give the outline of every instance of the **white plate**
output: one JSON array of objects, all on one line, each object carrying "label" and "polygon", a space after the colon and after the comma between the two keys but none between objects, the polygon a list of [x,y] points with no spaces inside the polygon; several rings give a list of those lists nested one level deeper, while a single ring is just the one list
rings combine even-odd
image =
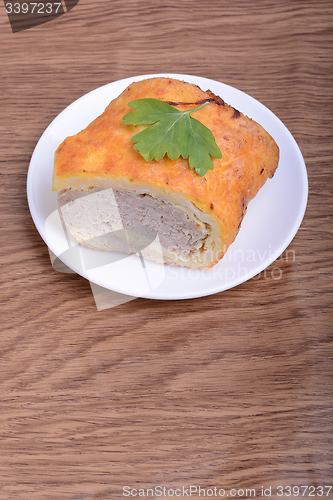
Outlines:
[{"label": "white plate", "polygon": [[[87,272],[83,271],[69,263],[71,267],[92,282],[110,290],[133,296],[157,299],[186,299],[209,295],[231,288],[257,275],[279,257],[293,239],[302,221],[306,209],[308,190],[308,182],[305,164],[297,144],[288,130],[272,112],[253,98],[238,90],[219,82],[195,76],[174,74],[159,74],[155,75],[142,75],[114,82],[97,89],[80,98],[65,109],[48,127],[38,142],[31,159],[27,183],[28,202],[33,220],[40,234],[52,252],[59,257],[69,244],[61,233],[56,216],[57,212],[56,194],[51,190],[54,153],[59,144],[68,136],[76,134],[102,113],[111,100],[115,98],[132,82],[156,76],[170,77],[196,84],[203,90],[210,90],[249,117],[261,124],[275,140],[280,149],[280,159],[279,166],[272,180],[268,180],[255,198],[250,202],[238,236],[221,261],[211,269],[203,271],[161,265],[147,261],[144,269],[141,264],[142,260],[135,256],[128,257],[111,266],[106,266]],[[269,275],[272,280],[278,280],[281,272],[277,269]]]}]

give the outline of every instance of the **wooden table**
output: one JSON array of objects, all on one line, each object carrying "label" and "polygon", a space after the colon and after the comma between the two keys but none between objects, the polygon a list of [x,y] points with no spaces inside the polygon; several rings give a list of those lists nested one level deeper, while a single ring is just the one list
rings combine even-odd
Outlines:
[{"label": "wooden table", "polygon": [[[194,0],[144,1],[81,0],[73,10],[51,22],[13,34],[4,7],[0,4],[1,42],[1,254],[2,272],[1,325],[0,500],[85,500],[133,498],[135,493],[156,498],[195,498],[220,497],[249,498],[255,490],[257,498],[288,499],[288,486],[303,486],[298,497],[320,496],[320,486],[332,485],[332,367],[330,363],[332,242],[330,220],[332,213],[331,179],[332,147],[332,4],[329,0],[259,1]],[[26,199],[26,178],[31,154],[44,129],[71,102],[95,88],[124,77],[161,72],[189,74],[218,80],[248,93],[271,109],[287,126],[299,144],[307,166],[309,181],[309,202],[303,223],[287,251],[259,277],[216,295],[185,301],[156,301],[140,298],[119,306],[98,311],[88,282],[77,275],[59,273],[52,269],[47,249],[32,221]],[[270,279],[272,268],[281,268],[281,280]],[[333,490],[325,489],[323,497],[333,499]]]}]

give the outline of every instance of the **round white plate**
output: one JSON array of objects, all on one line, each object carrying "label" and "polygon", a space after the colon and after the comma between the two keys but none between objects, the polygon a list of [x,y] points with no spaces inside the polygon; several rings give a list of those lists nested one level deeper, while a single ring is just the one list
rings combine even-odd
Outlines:
[{"label": "round white plate", "polygon": [[[195,76],[176,74],[158,74],[137,76],[114,82],[97,89],[78,99],[57,116],[42,135],[33,153],[29,168],[27,184],[28,201],[32,217],[39,232],[51,251],[73,269],[91,282],[110,290],[133,296],[157,299],[186,299],[209,295],[234,287],[257,275],[277,259],[292,241],[302,221],[306,208],[308,192],[308,182],[305,164],[297,143],[282,122],[265,106],[241,91],[216,81]],[[69,244],[60,227],[57,208],[56,193],[51,191],[54,154],[57,147],[67,136],[76,134],[102,113],[111,100],[118,96],[132,82],[157,76],[170,77],[196,84],[203,90],[210,90],[243,113],[263,126],[280,147],[280,163],[273,179],[269,179],[249,205],[238,236],[221,261],[211,269],[202,271],[162,265],[140,259],[137,255],[123,258],[117,262],[90,271],[66,261],[62,255]],[[277,267],[269,278],[276,281],[281,275]],[[83,249],[88,253],[98,251]]]}]

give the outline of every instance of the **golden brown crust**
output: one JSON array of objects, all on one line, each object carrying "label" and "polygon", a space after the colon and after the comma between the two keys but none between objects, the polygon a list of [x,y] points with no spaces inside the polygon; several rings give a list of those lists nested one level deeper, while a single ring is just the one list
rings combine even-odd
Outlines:
[{"label": "golden brown crust", "polygon": [[[103,178],[107,180],[123,178],[144,182],[171,192],[182,194],[204,212],[214,214],[222,230],[225,249],[233,242],[237,234],[248,203],[256,194],[269,177],[273,176],[278,164],[279,152],[277,145],[270,135],[258,124],[230,106],[210,91],[204,92],[197,86],[177,80],[165,78],[153,78],[131,84],[122,94],[111,102],[103,114],[93,121],[87,128],[76,135],[68,138],[60,145],[55,154],[53,189],[58,190],[68,186],[65,181],[75,177],[83,179]],[[124,115],[129,112],[128,101],[147,97],[156,98],[174,105],[181,110],[190,109],[199,103],[207,100],[209,104],[195,113],[195,117],[211,130],[222,153],[222,159],[213,159],[214,169],[202,177],[189,168],[188,161],[183,159],[171,160],[166,157],[159,161],[146,162],[134,148],[130,138],[139,131],[140,127],[120,124]]]}]

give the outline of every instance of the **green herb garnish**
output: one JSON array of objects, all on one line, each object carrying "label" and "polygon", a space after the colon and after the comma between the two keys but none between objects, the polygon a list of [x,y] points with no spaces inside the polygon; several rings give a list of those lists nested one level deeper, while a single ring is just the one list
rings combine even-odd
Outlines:
[{"label": "green herb garnish", "polygon": [[222,159],[222,154],[211,131],[199,121],[189,115],[208,104],[207,102],[195,108],[184,111],[180,111],[165,102],[151,98],[145,98],[129,102],[128,106],[136,111],[130,112],[123,117],[122,124],[133,125],[152,125],[133,136],[131,140],[135,143],[134,147],[143,157],[146,161],[160,160],[166,155],[172,160],[181,157],[188,160],[190,168],[195,170],[200,176],[204,176],[208,169],[213,169],[213,162],[211,157]]}]

